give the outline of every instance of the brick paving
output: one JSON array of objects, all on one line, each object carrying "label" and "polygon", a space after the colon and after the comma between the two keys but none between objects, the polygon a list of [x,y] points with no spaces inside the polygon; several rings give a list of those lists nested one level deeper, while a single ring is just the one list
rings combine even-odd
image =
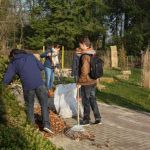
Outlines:
[{"label": "brick paving", "polygon": [[[82,141],[75,141],[70,139],[64,135],[58,135],[51,138],[49,139],[58,147],[62,147],[66,150],[84,150],[82,149],[91,150],[96,150],[100,149],[105,150],[150,150],[150,113],[147,113],[135,111],[117,106],[104,104],[105,103],[100,103],[99,106],[102,117],[102,125],[91,125],[84,128],[88,131],[91,131],[95,136],[95,141],[84,140]],[[72,119],[66,119],[66,122],[71,125],[72,125],[76,124],[76,120]],[[90,117],[93,119],[93,116]]]}]

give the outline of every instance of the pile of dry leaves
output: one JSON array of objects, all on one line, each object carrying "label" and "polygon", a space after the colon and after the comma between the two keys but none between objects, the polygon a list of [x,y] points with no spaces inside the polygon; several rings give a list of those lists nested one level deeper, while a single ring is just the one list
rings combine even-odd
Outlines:
[{"label": "pile of dry leaves", "polygon": [[[58,134],[59,133],[64,133],[64,130],[67,126],[64,120],[58,115],[51,111],[50,111],[49,115],[51,126],[51,128],[54,133],[54,135]],[[40,131],[44,132],[44,134],[46,137],[53,136],[48,133],[45,133],[42,129],[42,122],[41,115],[41,111],[40,107],[36,107],[34,111],[35,113],[35,117],[36,123],[38,127],[40,130]]]},{"label": "pile of dry leaves", "polygon": [[71,127],[67,125],[65,121],[58,115],[52,111],[50,111],[49,116],[51,124],[51,128],[54,133],[53,135],[48,133],[44,132],[42,127],[41,110],[39,106],[37,107],[36,107],[34,111],[35,113],[35,118],[37,126],[42,133],[43,131],[44,136],[47,137],[53,136],[57,134],[64,134],[68,137],[74,140],[80,140],[78,141],[86,139],[93,141],[95,140],[95,138],[94,134],[89,132],[90,131],[78,132],[73,132],[69,129],[71,129]]}]

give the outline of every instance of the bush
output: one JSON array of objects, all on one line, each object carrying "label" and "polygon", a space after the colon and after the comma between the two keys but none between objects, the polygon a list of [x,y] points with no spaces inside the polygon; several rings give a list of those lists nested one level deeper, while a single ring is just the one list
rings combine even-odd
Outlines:
[{"label": "bush", "polygon": [[2,80],[4,73],[7,67],[8,61],[8,59],[2,56],[0,56],[0,82]]}]

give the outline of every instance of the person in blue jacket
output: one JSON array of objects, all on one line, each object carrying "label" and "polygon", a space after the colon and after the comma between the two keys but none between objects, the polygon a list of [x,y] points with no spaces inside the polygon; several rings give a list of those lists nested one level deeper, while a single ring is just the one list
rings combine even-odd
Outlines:
[{"label": "person in blue jacket", "polygon": [[34,114],[34,98],[36,94],[41,106],[41,111],[43,123],[43,128],[46,132],[53,133],[50,128],[50,124],[48,106],[48,99],[47,90],[42,79],[42,77],[41,72],[44,68],[41,62],[36,59],[33,54],[30,54],[23,50],[16,49],[12,49],[9,56],[10,60],[10,64],[9,64],[6,72],[4,76],[3,83],[6,85],[8,85],[16,74],[20,77],[23,89],[25,103],[26,107],[26,111],[29,122],[30,121],[33,123],[35,123]]}]

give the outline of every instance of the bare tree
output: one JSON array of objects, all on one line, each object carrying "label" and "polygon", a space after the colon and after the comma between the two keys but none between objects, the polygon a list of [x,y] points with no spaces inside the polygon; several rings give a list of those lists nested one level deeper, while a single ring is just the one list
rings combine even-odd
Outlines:
[{"label": "bare tree", "polygon": [[17,19],[16,15],[16,11],[15,2],[14,0],[1,0],[0,3],[0,50],[3,51],[7,49],[9,45],[10,46],[14,46],[14,44],[16,41],[16,21],[17,23],[16,17]]},{"label": "bare tree", "polygon": [[[22,5],[26,2],[22,0],[0,0],[0,50],[3,51],[7,49],[9,45],[11,47],[16,47],[17,44],[23,44],[23,34],[24,20],[23,22],[24,16],[23,18],[24,12],[23,14],[24,9],[24,5]],[[19,34],[19,38],[18,36]]]}]

